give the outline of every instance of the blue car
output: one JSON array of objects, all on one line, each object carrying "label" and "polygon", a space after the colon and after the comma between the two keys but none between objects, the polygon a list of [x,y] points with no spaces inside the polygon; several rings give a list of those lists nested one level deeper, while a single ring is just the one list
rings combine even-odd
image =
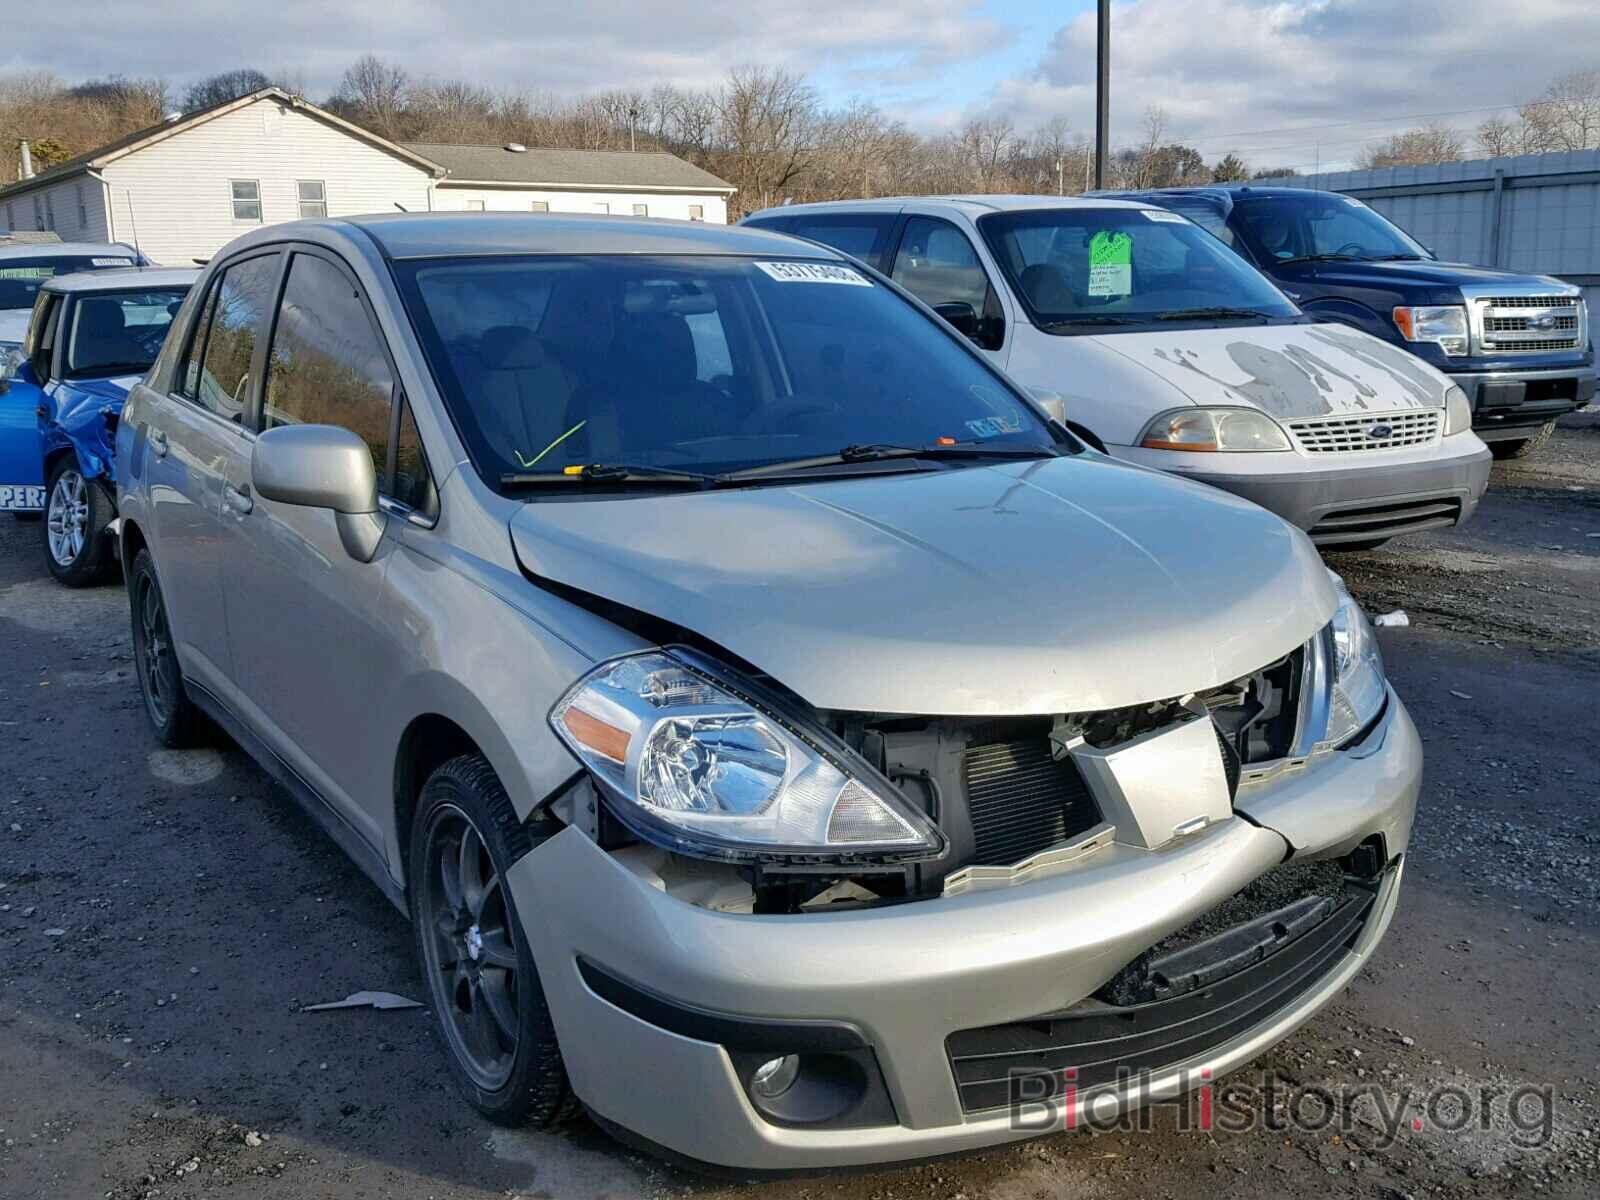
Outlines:
[{"label": "blue car", "polygon": [[106,528],[115,516],[115,427],[129,389],[156,360],[171,323],[199,272],[192,268],[136,268],[57,276],[41,284],[20,351],[0,389],[0,507],[20,514],[43,513],[42,536],[47,566],[57,579],[70,587],[97,583],[115,568]]}]

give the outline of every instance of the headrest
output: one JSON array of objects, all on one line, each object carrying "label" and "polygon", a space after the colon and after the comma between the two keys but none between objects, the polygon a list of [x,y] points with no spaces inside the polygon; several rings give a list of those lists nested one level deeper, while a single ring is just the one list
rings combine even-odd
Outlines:
[{"label": "headrest", "polygon": [[691,332],[685,318],[671,313],[637,313],[626,316],[621,326],[619,349],[640,373],[666,388],[682,388],[697,378],[697,359]]},{"label": "headrest", "polygon": [[101,337],[122,332],[125,328],[125,318],[121,302],[115,298],[105,299],[86,299],[80,303],[79,328]]},{"label": "headrest", "polygon": [[1018,281],[1021,289],[1037,310],[1045,312],[1067,312],[1075,308],[1075,299],[1068,283],[1058,268],[1050,264],[1036,263],[1027,267],[1022,273]]},{"label": "headrest", "polygon": [[486,367],[492,370],[528,369],[543,365],[547,358],[542,341],[524,326],[494,326],[483,333],[480,343],[480,355]]}]

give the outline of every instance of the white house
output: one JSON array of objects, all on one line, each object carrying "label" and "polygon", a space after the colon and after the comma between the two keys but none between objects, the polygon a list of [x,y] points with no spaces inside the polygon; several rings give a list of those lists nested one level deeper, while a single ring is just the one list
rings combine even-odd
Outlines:
[{"label": "white house", "polygon": [[177,117],[0,189],[0,227],[7,231],[53,231],[65,240],[134,242],[154,262],[181,265],[208,258],[233,238],[253,227],[306,217],[395,211],[487,209],[630,213],[724,222],[731,185],[668,153],[603,153],[475,146],[406,146],[391,142],[274,87]]}]

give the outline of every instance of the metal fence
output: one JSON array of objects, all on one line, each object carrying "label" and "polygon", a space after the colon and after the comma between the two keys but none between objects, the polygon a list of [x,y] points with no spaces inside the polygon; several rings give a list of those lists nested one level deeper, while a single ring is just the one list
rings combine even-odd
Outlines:
[{"label": "metal fence", "polygon": [[1336,172],[1266,181],[1262,183],[1337,191],[1357,197],[1402,227],[1444,259],[1556,276],[1584,288],[1591,312],[1600,311],[1600,151],[1578,151],[1360,171]]}]

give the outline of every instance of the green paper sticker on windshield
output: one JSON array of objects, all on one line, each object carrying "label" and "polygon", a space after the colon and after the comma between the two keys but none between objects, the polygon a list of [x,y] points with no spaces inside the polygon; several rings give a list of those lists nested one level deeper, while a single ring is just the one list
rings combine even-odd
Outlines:
[{"label": "green paper sticker on windshield", "polygon": [[1132,235],[1122,232],[1099,231],[1091,239],[1089,250],[1089,276],[1087,294],[1091,296],[1126,296],[1131,294],[1131,258],[1133,243]]}]

